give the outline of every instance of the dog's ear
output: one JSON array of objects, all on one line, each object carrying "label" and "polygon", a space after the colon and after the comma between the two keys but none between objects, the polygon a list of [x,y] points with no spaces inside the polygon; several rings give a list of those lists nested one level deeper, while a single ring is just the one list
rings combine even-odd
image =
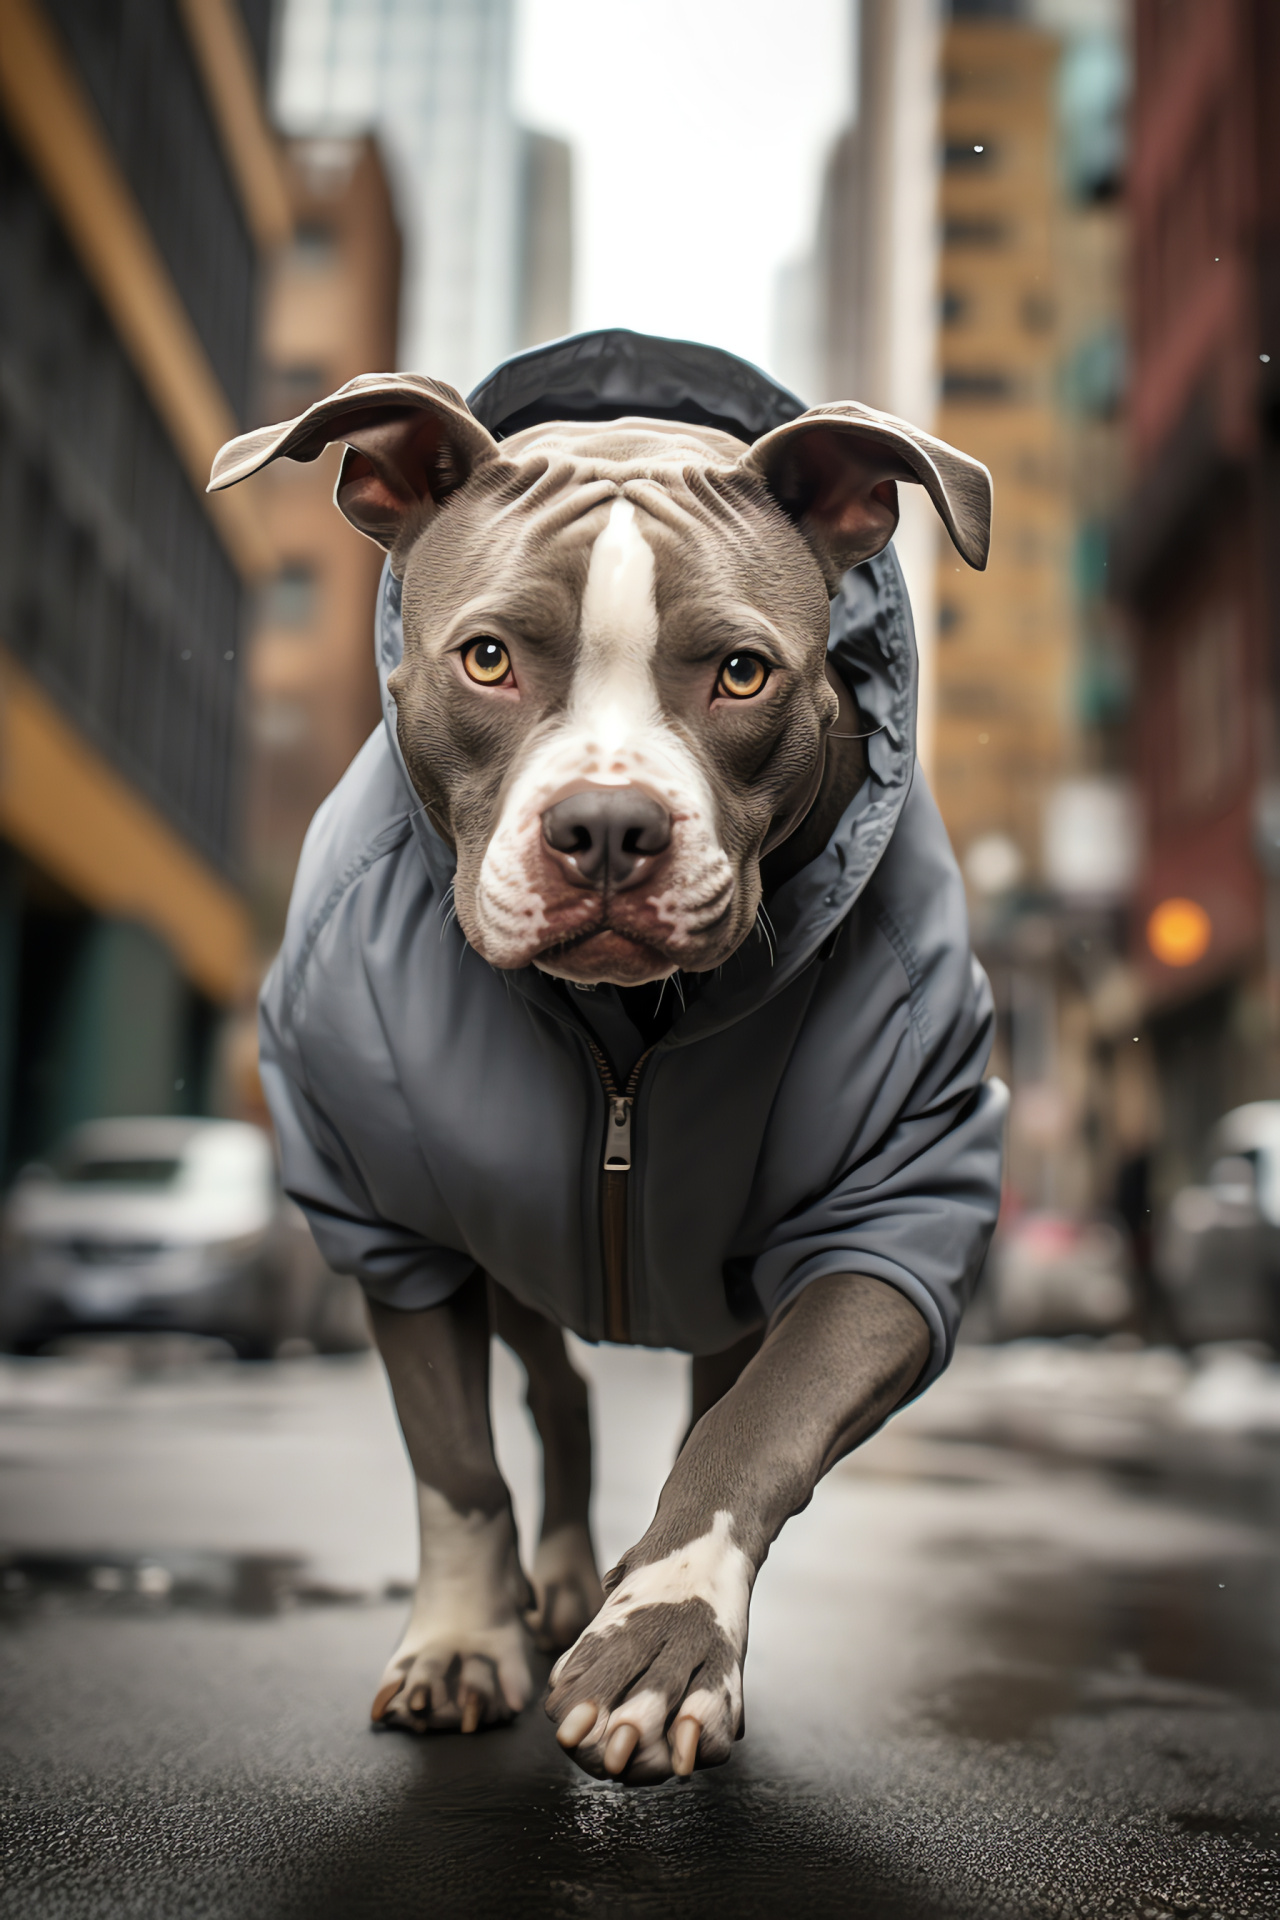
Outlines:
[{"label": "dog's ear", "polygon": [[335,503],[354,526],[386,549],[393,548],[401,534],[428,517],[483,464],[497,455],[497,443],[452,387],[417,374],[360,375],[292,421],[246,433],[224,445],[214,460],[208,491],[231,487],[280,457],[312,462],[333,441],[347,443],[335,493]]},{"label": "dog's ear", "polygon": [[898,520],[897,481],[913,481],[924,485],[960,554],[973,568],[984,569],[988,553],[992,496],[990,474],[982,464],[895,417],[853,402],[816,407],[758,439],[739,464],[741,469],[763,478],[780,505],[796,521],[818,558],[833,593],[844,571],[880,552],[894,534]]}]

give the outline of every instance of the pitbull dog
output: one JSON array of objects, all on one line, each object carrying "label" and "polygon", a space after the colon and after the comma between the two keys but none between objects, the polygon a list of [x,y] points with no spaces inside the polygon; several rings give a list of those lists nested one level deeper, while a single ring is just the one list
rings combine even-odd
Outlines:
[{"label": "pitbull dog", "polygon": [[[985,468],[902,421],[853,403],[811,409],[749,443],[715,426],[662,417],[541,421],[498,440],[448,385],[407,373],[357,378],[292,422],[241,436],[218,455],[212,488],[344,442],[336,505],[389,555],[382,617],[403,623],[403,656],[388,678],[395,738],[372,741],[312,828],[282,959],[265,991],[264,1076],[281,1136],[285,1175],[331,1260],[361,1274],[418,1485],[422,1563],[410,1620],[373,1703],[374,1720],[414,1730],[475,1728],[512,1717],[532,1698],[531,1642],[559,1655],[546,1703],[562,1745],[589,1773],[651,1782],[724,1761],[742,1728],[742,1672],[752,1585],[773,1539],[826,1472],[917,1386],[948,1338],[933,1302],[975,1269],[995,1211],[998,1115],[981,1075],[991,1021],[985,986],[967,959],[955,869],[931,813],[926,856],[881,856],[877,926],[905,925],[891,875],[920,868],[921,916],[946,894],[950,932],[878,936],[875,963],[856,956],[871,920],[843,901],[819,951],[775,955],[762,902],[791,900],[835,845],[871,781],[859,703],[828,650],[830,600],[892,537],[900,481],[922,483],[964,559],[984,565],[991,500]],[[685,1345],[695,1353],[693,1421],[648,1530],[600,1585],[590,1539],[588,1402],[556,1320],[590,1337]],[[487,1350],[494,1330],[523,1360],[546,1469],[542,1536],[528,1582],[489,1431]],[[701,1160],[673,1246],[689,1244],[719,1207],[735,1223],[667,1310],[651,1304],[678,1259],[636,1249],[640,1202],[626,1182],[660,1161],[659,1082],[699,1069],[672,1109],[691,1142],[662,1184],[672,1195]],[[819,1031],[855,1033],[860,1058],[891,1028],[923,1092],[901,1100],[886,1068],[858,1101],[860,1147],[846,1147],[838,1111],[850,1073],[806,1099],[819,1132],[788,1187],[771,1157],[795,1152],[795,1062],[832,1054]],[[844,1214],[782,1258],[773,1292],[731,1280],[837,1192]],[[915,1264],[876,1251],[876,1208],[892,1213],[913,1181],[919,1227]],[[881,781],[897,808],[929,808],[906,767]],[[867,843],[886,844],[898,814],[877,799],[862,816]],[[510,1146],[503,1116],[523,1099],[536,1118]],[[745,1075],[726,1119],[716,1106],[725,1072]],[[946,972],[950,1002],[931,1030],[927,999]],[[563,1134],[565,1173],[538,1172]],[[636,1045],[610,1039],[620,1008]],[[839,1178],[824,1171],[839,1135]]]}]

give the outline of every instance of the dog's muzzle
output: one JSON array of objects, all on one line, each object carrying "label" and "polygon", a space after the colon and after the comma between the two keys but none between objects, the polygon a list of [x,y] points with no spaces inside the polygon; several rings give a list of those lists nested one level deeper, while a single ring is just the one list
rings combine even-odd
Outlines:
[{"label": "dog's muzzle", "polygon": [[542,816],[543,837],[565,877],[576,886],[604,893],[620,892],[650,879],[659,861],[671,844],[671,816],[657,800],[636,787],[587,788],[554,804]]}]

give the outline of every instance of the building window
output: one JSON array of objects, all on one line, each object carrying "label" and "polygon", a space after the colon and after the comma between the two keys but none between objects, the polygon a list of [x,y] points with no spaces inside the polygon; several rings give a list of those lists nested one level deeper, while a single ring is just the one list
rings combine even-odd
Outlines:
[{"label": "building window", "polygon": [[314,568],[307,562],[286,563],[262,591],[261,616],[264,624],[291,627],[301,627],[310,624],[314,616],[317,596],[317,581]]},{"label": "building window", "polygon": [[1007,373],[992,369],[950,369],[943,370],[942,383],[943,400],[962,402],[1003,402],[1013,398],[1015,384]]},{"label": "building window", "polygon": [[945,246],[972,248],[998,247],[1007,237],[1006,227],[1000,220],[988,217],[948,216],[943,223],[943,242]]},{"label": "building window", "polygon": [[283,419],[295,416],[329,392],[329,383],[325,368],[317,364],[298,362],[271,368],[267,380],[269,418]]},{"label": "building window", "polygon": [[994,166],[998,151],[989,139],[980,136],[975,138],[948,138],[944,145],[944,166],[948,172],[973,172],[988,171]]}]

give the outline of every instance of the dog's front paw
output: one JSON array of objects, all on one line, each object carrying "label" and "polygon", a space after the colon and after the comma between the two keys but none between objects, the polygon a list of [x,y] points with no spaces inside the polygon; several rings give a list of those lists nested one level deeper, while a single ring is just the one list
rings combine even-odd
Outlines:
[{"label": "dog's front paw", "polygon": [[612,1589],[600,1613],[553,1670],[546,1708],[557,1725],[557,1738],[581,1767],[600,1778],[624,1776],[629,1783],[649,1783],[725,1762],[742,1730],[742,1674],[753,1566],[732,1540],[732,1516],[719,1511],[709,1532],[657,1560],[636,1567],[628,1557],[606,1583]]},{"label": "dog's front paw", "polygon": [[442,1496],[420,1485],[421,1568],[408,1627],[385,1671],[371,1711],[372,1720],[416,1732],[456,1730],[467,1732],[512,1719],[531,1699],[534,1687],[529,1660],[532,1642],[524,1617],[532,1597],[519,1564],[514,1526],[509,1512],[458,1514]]},{"label": "dog's front paw", "polygon": [[430,1633],[420,1639],[413,1624],[388,1666],[370,1712],[374,1722],[418,1732],[437,1731],[471,1732],[512,1719],[529,1701],[534,1691],[529,1662],[530,1640],[523,1620],[518,1617],[490,1628]]},{"label": "dog's front paw", "polygon": [[581,1525],[566,1525],[545,1536],[538,1545],[531,1574],[537,1602],[529,1621],[537,1645],[542,1652],[559,1654],[569,1649],[601,1609],[604,1598],[588,1529]]}]

